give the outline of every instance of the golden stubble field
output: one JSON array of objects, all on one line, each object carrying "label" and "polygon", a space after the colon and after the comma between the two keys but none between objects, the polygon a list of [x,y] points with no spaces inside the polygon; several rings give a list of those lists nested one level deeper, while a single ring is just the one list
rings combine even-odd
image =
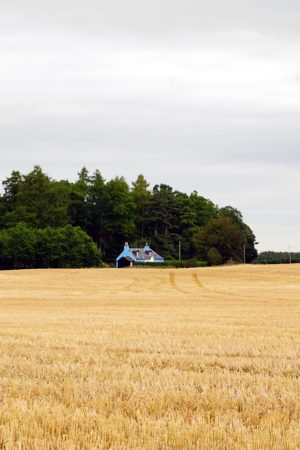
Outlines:
[{"label": "golden stubble field", "polygon": [[300,449],[300,265],[279,266],[239,266],[192,269],[127,269],[43,270],[0,272],[0,447],[7,449],[246,449]]}]

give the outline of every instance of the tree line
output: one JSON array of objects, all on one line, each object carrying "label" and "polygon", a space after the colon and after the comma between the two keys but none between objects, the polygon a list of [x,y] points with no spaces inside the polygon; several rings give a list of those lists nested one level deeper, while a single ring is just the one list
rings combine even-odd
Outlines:
[{"label": "tree line", "polygon": [[33,170],[26,175],[14,170],[3,182],[3,193],[0,197],[0,268],[36,267],[78,267],[99,265],[102,260],[108,263],[113,262],[122,249],[125,239],[133,246],[143,246],[147,242],[166,259],[177,259],[180,241],[182,259],[193,259],[206,261],[210,264],[221,264],[230,260],[240,262],[245,258],[249,263],[257,256],[254,233],[244,221],[241,212],[230,206],[220,208],[210,200],[205,198],[194,191],[190,195],[180,192],[165,184],[156,185],[151,189],[144,175],[139,175],[130,186],[122,176],[106,181],[99,170],[90,174],[85,167],[80,171],[75,182],[51,179],[38,165]]},{"label": "tree line", "polygon": [[264,251],[259,254],[257,258],[253,261],[253,263],[258,264],[281,264],[296,263],[300,263],[300,252],[282,252],[268,251]]}]

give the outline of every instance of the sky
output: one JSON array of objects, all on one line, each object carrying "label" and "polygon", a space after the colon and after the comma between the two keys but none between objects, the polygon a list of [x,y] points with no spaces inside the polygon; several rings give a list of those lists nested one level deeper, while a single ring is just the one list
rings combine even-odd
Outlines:
[{"label": "sky", "polygon": [[75,181],[78,171],[85,166],[92,172],[98,168],[107,180],[122,174],[130,184],[142,172],[151,185],[165,183],[188,194],[194,190],[220,206],[230,205],[240,210],[259,241],[258,250],[300,251],[299,223],[300,165],[300,2],[295,0],[209,0],[125,0],[51,0],[11,0],[0,5],[0,180],[7,178],[14,169],[26,174],[38,163],[50,177]]}]

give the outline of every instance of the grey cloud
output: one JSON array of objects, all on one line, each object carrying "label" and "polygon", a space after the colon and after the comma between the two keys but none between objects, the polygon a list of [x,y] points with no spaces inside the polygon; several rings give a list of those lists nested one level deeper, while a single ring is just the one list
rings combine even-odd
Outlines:
[{"label": "grey cloud", "polygon": [[[2,180],[14,169],[29,171],[37,162],[54,177],[73,178],[84,163],[93,171],[97,166],[106,178],[123,173],[130,182],[142,171],[152,184],[166,182],[181,190],[196,190],[220,204],[231,204],[241,209],[250,225],[254,227],[262,247],[273,234],[273,249],[281,248],[285,245],[280,235],[288,224],[298,224],[300,218],[296,208],[300,186],[297,175],[300,162],[299,150],[300,88],[298,81],[300,71],[299,38],[300,5],[298,1],[219,0],[207,1],[144,1],[54,0],[50,2],[13,0],[1,5],[0,28],[0,176]],[[284,205],[286,221],[278,213],[278,202]],[[280,228],[271,228],[277,214]],[[293,241],[300,247],[294,227]]]},{"label": "grey cloud", "polygon": [[[155,38],[155,34],[162,36],[173,35],[177,41],[184,39],[184,35],[198,35],[205,31],[257,30],[263,33],[272,33],[287,35],[299,34],[298,17],[300,10],[299,2],[295,0],[287,0],[287,2],[266,0],[262,2],[258,0],[229,0],[225,1],[215,0],[206,1],[192,0],[178,1],[166,0],[162,2],[157,0],[129,0],[125,2],[118,0],[103,1],[95,0],[63,0],[52,0],[50,4],[36,0],[21,1],[12,0],[1,7],[3,15],[2,16],[19,25],[29,23],[36,27],[47,26],[67,30],[73,29],[78,32],[109,33],[120,35],[124,33],[131,35],[138,34],[145,37],[149,35]],[[179,33],[178,39],[175,37]]]}]

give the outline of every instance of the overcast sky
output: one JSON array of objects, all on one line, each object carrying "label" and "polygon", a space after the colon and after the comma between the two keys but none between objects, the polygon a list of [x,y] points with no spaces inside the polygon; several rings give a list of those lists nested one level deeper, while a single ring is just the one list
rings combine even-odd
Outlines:
[{"label": "overcast sky", "polygon": [[84,165],[93,172],[97,167],[106,179],[123,174],[129,183],[142,172],[152,185],[163,182],[187,193],[195,190],[220,206],[230,205],[239,209],[259,241],[258,250],[300,250],[299,211],[300,177],[300,4],[299,0],[183,0],[51,0],[9,0],[0,6],[0,179],[4,180],[15,169],[27,174],[38,163],[50,177],[75,179],[77,173]]}]

